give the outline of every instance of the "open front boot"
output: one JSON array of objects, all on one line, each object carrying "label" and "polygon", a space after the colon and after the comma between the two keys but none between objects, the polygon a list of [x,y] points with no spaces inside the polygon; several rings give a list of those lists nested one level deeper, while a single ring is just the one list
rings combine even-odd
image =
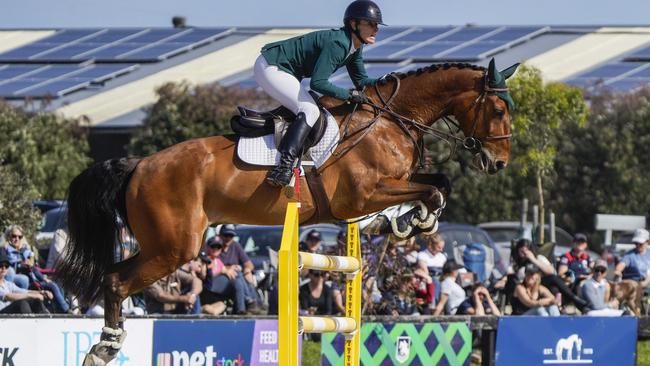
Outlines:
[{"label": "open front boot", "polygon": [[278,149],[281,155],[279,165],[268,173],[266,179],[267,183],[273,186],[282,187],[286,186],[290,184],[295,165],[302,153],[304,143],[311,130],[311,126],[306,123],[306,115],[300,111],[297,115],[293,123],[289,126],[286,134],[283,138]]}]

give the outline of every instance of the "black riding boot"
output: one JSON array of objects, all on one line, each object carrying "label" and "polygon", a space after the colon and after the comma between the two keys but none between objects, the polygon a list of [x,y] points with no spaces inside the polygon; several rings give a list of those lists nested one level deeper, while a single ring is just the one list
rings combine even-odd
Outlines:
[{"label": "black riding boot", "polygon": [[296,117],[295,121],[291,124],[282,140],[278,149],[281,154],[280,163],[271,171],[267,175],[266,181],[273,186],[285,186],[289,185],[293,173],[293,169],[303,150],[303,145],[312,128],[306,122],[306,118],[305,114],[301,112]]}]

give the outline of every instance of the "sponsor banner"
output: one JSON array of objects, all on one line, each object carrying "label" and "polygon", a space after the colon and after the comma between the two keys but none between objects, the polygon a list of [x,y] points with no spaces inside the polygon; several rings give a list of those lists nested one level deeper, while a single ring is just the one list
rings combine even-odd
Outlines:
[{"label": "sponsor banner", "polygon": [[550,365],[631,366],[635,365],[637,330],[637,318],[633,317],[532,317],[521,316],[517,317],[503,317],[499,319],[496,352],[496,366],[522,365],[539,366]]},{"label": "sponsor banner", "polygon": [[[99,341],[104,321],[100,319],[0,319],[0,365],[25,366],[55,365],[68,366],[81,366],[85,356],[92,346]],[[151,357],[153,326],[153,319],[130,319],[125,322],[127,337],[122,349],[111,364],[117,366],[138,366],[151,364]]]},{"label": "sponsor banner", "polygon": [[[472,347],[472,334],[467,323],[363,323],[361,329],[361,364],[366,366],[387,365],[470,365],[470,358]],[[343,365],[344,335],[332,333],[324,333],[321,344],[322,365]]]},{"label": "sponsor banner", "polygon": [[277,320],[199,320],[195,321],[183,320],[158,320],[154,323],[153,366],[278,366],[278,329]]}]

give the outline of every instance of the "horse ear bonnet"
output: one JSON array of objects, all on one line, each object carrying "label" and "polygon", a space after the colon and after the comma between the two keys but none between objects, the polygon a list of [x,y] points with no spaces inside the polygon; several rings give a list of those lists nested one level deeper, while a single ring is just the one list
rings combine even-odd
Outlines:
[{"label": "horse ear bonnet", "polygon": [[[506,81],[510,76],[512,76],[520,64],[518,63],[511,66],[505,69],[500,72],[496,69],[495,62],[494,58],[492,58],[489,64],[487,73],[488,73],[487,79],[489,88],[502,89],[507,88]],[[507,103],[509,108],[511,111],[515,109],[515,105],[514,101],[510,95],[508,91],[499,91],[494,93]]]}]

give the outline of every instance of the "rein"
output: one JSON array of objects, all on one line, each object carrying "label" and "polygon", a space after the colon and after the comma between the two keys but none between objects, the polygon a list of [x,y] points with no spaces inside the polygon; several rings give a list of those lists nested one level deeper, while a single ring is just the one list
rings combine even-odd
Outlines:
[{"label": "rein", "polygon": [[[418,152],[418,163],[419,169],[424,168],[424,150],[423,145],[413,137],[409,130],[409,126],[413,127],[423,134],[429,134],[449,144],[451,152],[447,158],[437,164],[442,164],[451,158],[456,149],[457,144],[461,143],[463,148],[475,154],[481,153],[482,145],[481,140],[475,137],[476,130],[478,123],[478,118],[488,94],[500,92],[507,92],[509,88],[490,88],[488,81],[487,71],[484,76],[483,90],[468,109],[478,108],[473,120],[470,137],[462,138],[456,135],[462,130],[458,123],[448,118],[448,110],[451,105],[446,105],[435,118],[431,127],[401,115],[393,110],[390,105],[400,90],[400,78],[391,73],[386,76],[395,80],[395,87],[387,100],[382,95],[377,84],[375,84],[375,90],[383,106],[370,102],[365,102],[374,109],[375,115],[369,123],[351,133],[349,132],[350,122],[359,105],[355,104],[352,112],[344,122],[344,132],[340,139],[339,144],[351,136],[362,132],[360,136],[349,145],[339,151],[335,151],[332,155],[339,158],[357,145],[372,129],[374,125],[384,113],[391,115],[398,126],[411,140]],[[456,126],[456,132],[451,133],[432,127],[439,120],[443,121],[450,130],[450,125]],[[485,141],[490,141],[511,138],[512,134],[505,134],[485,137]]]}]

